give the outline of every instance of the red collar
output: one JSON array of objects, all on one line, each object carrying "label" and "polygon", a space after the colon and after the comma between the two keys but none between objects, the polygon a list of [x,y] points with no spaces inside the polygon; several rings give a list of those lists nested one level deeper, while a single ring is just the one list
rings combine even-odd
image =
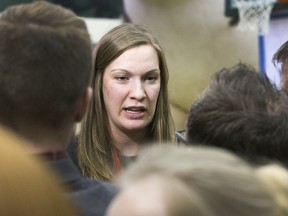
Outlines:
[{"label": "red collar", "polygon": [[114,163],[114,167],[116,174],[118,174],[122,172],[123,168],[118,154],[117,153],[115,148],[113,148],[112,152]]}]

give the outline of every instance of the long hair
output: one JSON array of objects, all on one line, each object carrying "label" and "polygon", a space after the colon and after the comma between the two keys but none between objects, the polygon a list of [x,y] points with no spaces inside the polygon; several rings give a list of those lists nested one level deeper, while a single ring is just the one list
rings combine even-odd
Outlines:
[{"label": "long hair", "polygon": [[154,116],[147,130],[147,141],[157,141],[161,143],[171,140],[171,132],[173,131],[171,114],[169,106],[167,86],[168,82],[168,71],[165,57],[162,49],[158,41],[149,30],[138,24],[129,24],[125,23],[118,26],[106,33],[102,38],[95,49],[94,56],[95,60],[94,71],[92,77],[91,83],[94,93],[89,109],[82,123],[79,138],[79,163],[84,175],[90,178],[104,180],[108,181],[113,179],[115,166],[113,158],[114,145],[110,130],[108,126],[108,118],[103,98],[102,85],[104,71],[107,66],[118,57],[127,50],[142,45],[150,45],[156,50],[159,60],[161,83],[157,104]]}]

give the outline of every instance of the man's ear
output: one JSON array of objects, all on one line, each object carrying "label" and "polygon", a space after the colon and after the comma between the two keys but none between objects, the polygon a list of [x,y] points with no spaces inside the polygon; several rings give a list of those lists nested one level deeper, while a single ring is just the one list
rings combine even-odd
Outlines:
[{"label": "man's ear", "polygon": [[89,87],[91,86],[87,87],[82,96],[79,100],[78,104],[77,105],[77,109],[75,113],[75,122],[80,122],[84,116],[88,108],[92,97],[93,91],[91,87]]}]

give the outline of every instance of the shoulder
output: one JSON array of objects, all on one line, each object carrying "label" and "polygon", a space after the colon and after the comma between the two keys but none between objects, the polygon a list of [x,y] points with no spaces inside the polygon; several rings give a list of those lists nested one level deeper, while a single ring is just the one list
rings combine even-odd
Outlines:
[{"label": "shoulder", "polygon": [[48,165],[56,172],[62,184],[68,189],[66,195],[71,198],[82,214],[80,215],[89,216],[101,216],[105,215],[106,210],[112,200],[116,194],[118,190],[113,184],[100,181],[93,180],[81,177],[79,172],[73,163],[70,158],[64,158],[60,160],[48,161]]},{"label": "shoulder", "polygon": [[80,209],[81,212],[86,216],[86,215],[101,216],[105,215],[105,213],[109,205],[116,194],[117,193],[117,189],[111,184],[94,180],[87,179],[83,178],[82,177],[80,181],[81,187],[79,187],[75,190],[70,192],[69,195],[77,204],[77,205]]},{"label": "shoulder", "polygon": [[116,187],[111,183],[99,181],[98,180],[94,180],[86,178],[81,178],[80,182],[82,187],[79,189],[84,191],[87,190],[93,192],[102,192],[104,196],[105,194],[109,197],[110,196],[114,196],[117,192],[118,191]]}]

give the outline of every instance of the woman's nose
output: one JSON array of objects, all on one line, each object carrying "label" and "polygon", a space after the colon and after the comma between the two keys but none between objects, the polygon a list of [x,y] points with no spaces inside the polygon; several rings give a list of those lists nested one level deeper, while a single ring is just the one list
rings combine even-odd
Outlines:
[{"label": "woman's nose", "polygon": [[140,80],[136,80],[138,81],[135,81],[133,85],[131,86],[130,93],[131,98],[139,100],[143,100],[141,99],[145,98],[146,94],[145,93],[145,89],[143,84]]}]

